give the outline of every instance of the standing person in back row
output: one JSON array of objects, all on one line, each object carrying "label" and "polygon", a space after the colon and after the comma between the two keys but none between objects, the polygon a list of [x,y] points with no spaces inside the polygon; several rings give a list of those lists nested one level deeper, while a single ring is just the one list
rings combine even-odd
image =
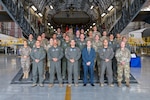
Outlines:
[{"label": "standing person in back row", "polygon": [[43,78],[44,70],[44,62],[46,55],[46,53],[43,47],[41,46],[40,41],[37,40],[35,44],[35,46],[32,50],[30,55],[33,61],[32,63],[33,63],[32,71],[33,77],[33,82],[32,86],[36,86],[37,85],[38,77],[39,79],[39,86],[43,87],[44,85],[43,86],[44,76]]},{"label": "standing person in back row", "polygon": [[29,47],[32,48],[33,48],[33,47],[35,43],[35,41],[32,34],[29,34],[28,41],[27,42]]},{"label": "standing person in back row", "polygon": [[108,41],[109,40],[105,39],[103,41],[103,47],[100,49],[98,51],[101,63],[100,61],[100,66],[101,64],[100,68],[101,66],[100,71],[100,86],[103,87],[104,85],[104,78],[105,72],[106,70],[106,74],[108,81],[108,85],[112,87],[113,86],[112,82],[113,84],[113,80],[112,65],[112,58],[114,57],[114,53],[112,48],[108,46]]},{"label": "standing person in back row", "polygon": [[82,86],[86,86],[87,82],[87,76],[89,71],[90,76],[90,80],[91,86],[95,86],[93,81],[94,79],[94,62],[96,54],[94,48],[92,48],[92,44],[90,40],[87,40],[87,44],[86,42],[87,46],[88,47],[83,48],[82,53],[82,57],[83,63],[82,61],[83,67],[84,76],[83,79],[84,85]]},{"label": "standing person in back row", "polygon": [[130,78],[130,68],[129,63],[130,65],[130,60],[131,56],[129,55],[131,55],[129,49],[125,47],[125,42],[122,41],[120,45],[120,48],[116,51],[116,55],[115,56],[117,60],[117,68],[118,66],[117,70],[118,76],[117,75],[118,86],[121,87],[122,76],[124,72],[124,74],[126,83],[127,88],[128,87],[131,85],[129,84]]},{"label": "standing person in back row", "polygon": [[53,87],[55,73],[56,70],[58,80],[59,82],[59,86],[62,87],[63,85],[62,84],[61,69],[61,60],[63,56],[63,49],[62,48],[58,46],[58,42],[57,39],[54,39],[53,42],[53,46],[49,48],[48,53],[48,58],[50,61],[50,69],[51,67],[50,72],[50,82],[49,87]]},{"label": "standing person in back row", "polygon": [[[64,80],[67,76],[67,60],[65,56],[63,56],[62,61],[62,77]],[[70,44],[70,37],[67,35],[66,35],[63,42],[62,41],[61,47],[63,48],[63,52],[65,55],[65,49],[70,46],[69,42]]]},{"label": "standing person in back row", "polygon": [[81,55],[81,52],[79,48],[74,45],[76,44],[75,40],[71,40],[70,45],[70,47],[67,47],[65,51],[65,56],[67,60],[68,66],[67,70],[68,68],[68,81],[69,85],[67,86],[71,87],[72,81],[72,73],[74,76],[74,82],[75,86],[78,86],[78,69],[79,71],[78,66],[78,61]]}]

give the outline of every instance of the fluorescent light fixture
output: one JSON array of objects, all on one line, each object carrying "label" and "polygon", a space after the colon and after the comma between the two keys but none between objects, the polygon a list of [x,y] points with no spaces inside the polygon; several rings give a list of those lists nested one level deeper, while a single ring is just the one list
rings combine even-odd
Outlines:
[{"label": "fluorescent light fixture", "polygon": [[147,7],[143,8],[142,7],[141,11],[150,11],[150,6]]},{"label": "fluorescent light fixture", "polygon": [[106,10],[110,11],[114,8],[113,7],[112,5]]},{"label": "fluorescent light fixture", "polygon": [[89,27],[92,28],[92,26]]},{"label": "fluorescent light fixture", "polygon": [[35,11],[37,11],[37,8],[33,5],[30,7]]},{"label": "fluorescent light fixture", "polygon": [[97,24],[95,23],[93,23],[93,26]]},{"label": "fluorescent light fixture", "polygon": [[53,28],[53,26],[50,27]]},{"label": "fluorescent light fixture", "polygon": [[56,31],[56,29],[53,30]]},{"label": "fluorescent light fixture", "polygon": [[100,16],[103,17],[107,14],[105,13],[104,13]]},{"label": "fluorescent light fixture", "polygon": [[94,6],[93,5],[89,8],[92,9],[93,9]]},{"label": "fluorescent light fixture", "polygon": [[41,17],[44,16],[40,13],[37,14]]},{"label": "fluorescent light fixture", "polygon": [[50,5],[50,8],[53,9],[53,7],[54,6]]},{"label": "fluorescent light fixture", "polygon": [[89,29],[86,30],[89,31]]},{"label": "fluorescent light fixture", "polygon": [[49,26],[52,24],[48,23]]}]

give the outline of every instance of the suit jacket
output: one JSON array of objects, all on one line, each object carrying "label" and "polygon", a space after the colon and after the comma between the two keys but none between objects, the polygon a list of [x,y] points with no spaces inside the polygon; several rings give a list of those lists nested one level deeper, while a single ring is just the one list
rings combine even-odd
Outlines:
[{"label": "suit jacket", "polygon": [[90,53],[89,54],[86,46],[85,48],[83,48],[82,52],[82,56],[83,62],[82,63],[85,67],[86,65],[86,63],[90,61],[91,63],[90,67],[91,66],[94,66],[94,60],[96,56],[95,50],[91,47]]}]

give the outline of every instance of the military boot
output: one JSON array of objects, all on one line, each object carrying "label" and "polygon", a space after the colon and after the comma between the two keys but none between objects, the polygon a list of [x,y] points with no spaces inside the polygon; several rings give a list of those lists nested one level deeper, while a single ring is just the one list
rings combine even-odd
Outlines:
[{"label": "military boot", "polygon": [[126,84],[127,87],[130,87],[129,81],[127,81]]},{"label": "military boot", "polygon": [[120,83],[122,82],[118,82],[118,87],[121,87],[122,84]]},{"label": "military boot", "polygon": [[23,74],[23,77],[21,78],[25,79],[26,76],[24,72]]},{"label": "military boot", "polygon": [[29,74],[30,73],[26,72],[26,80],[28,78]]}]

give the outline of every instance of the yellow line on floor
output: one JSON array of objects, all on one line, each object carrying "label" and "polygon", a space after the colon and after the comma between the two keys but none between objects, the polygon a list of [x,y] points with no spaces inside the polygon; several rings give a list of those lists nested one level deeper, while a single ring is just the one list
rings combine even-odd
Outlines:
[{"label": "yellow line on floor", "polygon": [[71,100],[71,87],[66,86],[66,91],[65,100]]}]

